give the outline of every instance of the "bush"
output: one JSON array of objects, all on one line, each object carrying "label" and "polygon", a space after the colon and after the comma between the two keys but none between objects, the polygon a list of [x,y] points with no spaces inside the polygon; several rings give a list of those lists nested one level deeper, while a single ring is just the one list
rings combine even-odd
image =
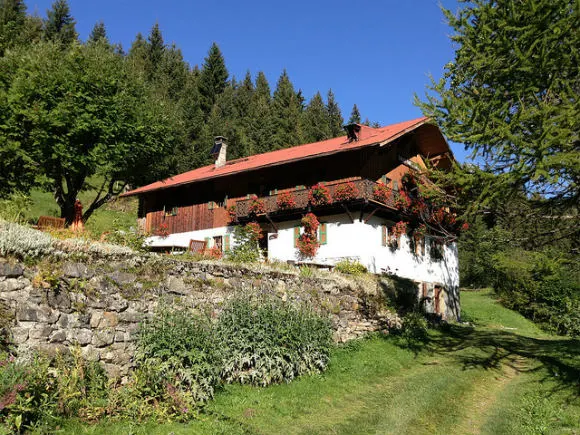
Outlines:
[{"label": "bush", "polygon": [[250,263],[258,261],[260,258],[260,252],[258,242],[260,235],[259,225],[256,229],[257,224],[251,223],[244,226],[236,226],[234,229],[234,247],[228,252],[227,252],[225,257],[227,260],[239,263]]},{"label": "bush", "polygon": [[214,390],[219,380],[219,357],[209,321],[185,309],[169,309],[162,306],[153,317],[143,322],[139,330],[135,358],[137,365],[135,385],[142,386],[142,399],[153,400],[168,403],[170,412],[176,415],[183,414],[187,415],[213,397]]},{"label": "bush", "polygon": [[335,265],[334,270],[346,274],[355,275],[359,275],[367,273],[367,268],[359,262],[346,259],[346,260],[341,261]]},{"label": "bush", "polygon": [[566,334],[574,336],[580,336],[580,285],[578,277],[578,271],[574,269],[574,262],[568,263],[565,259],[548,252],[534,252],[518,249],[497,253],[494,257],[495,278],[494,289],[501,298],[503,304],[509,308],[516,310],[547,329],[560,334]]},{"label": "bush", "polygon": [[128,247],[105,243],[97,242],[80,238],[74,238],[60,239],[53,237],[49,234],[23,225],[0,220],[0,255],[4,256],[11,255],[21,258],[32,257],[39,257],[45,255],[55,255],[60,256],[70,254],[102,257],[115,256],[125,256],[134,254],[134,251]]},{"label": "bush", "polygon": [[95,362],[87,362],[81,358],[80,348],[73,348],[70,355],[59,355],[53,360],[38,356],[26,361],[18,360],[10,356],[0,360],[0,430],[3,426],[10,433],[19,433],[28,429],[54,426],[62,418],[79,417],[91,421],[102,416],[105,411],[107,392],[107,378],[101,367]]},{"label": "bush", "polygon": [[223,353],[222,376],[223,380],[229,383],[235,382],[264,386],[274,383],[289,382],[299,375],[322,372],[328,366],[332,335],[330,323],[306,307],[295,307],[288,303],[284,303],[277,299],[264,297],[260,299],[243,298],[230,301],[219,318],[217,326],[217,338]]}]

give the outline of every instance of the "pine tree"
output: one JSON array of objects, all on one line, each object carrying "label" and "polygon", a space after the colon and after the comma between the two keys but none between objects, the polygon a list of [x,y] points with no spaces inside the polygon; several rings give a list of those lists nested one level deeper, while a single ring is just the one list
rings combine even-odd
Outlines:
[{"label": "pine tree", "polygon": [[133,41],[127,57],[128,61],[136,72],[137,72],[143,77],[145,76],[146,66],[148,62],[148,43],[145,39],[141,33],[138,33],[134,41]]},{"label": "pine tree", "polygon": [[175,101],[179,100],[183,94],[187,79],[187,74],[190,66],[184,60],[181,50],[173,44],[163,52],[163,56],[157,70],[156,79],[156,85],[161,88],[164,93],[171,99]]},{"label": "pine tree", "polygon": [[331,137],[330,124],[326,108],[320,92],[317,92],[310,101],[303,115],[303,126],[304,138],[306,142],[317,142]]},{"label": "pine tree", "polygon": [[273,96],[272,105],[272,118],[274,125],[274,134],[272,138],[271,145],[272,149],[279,149],[299,144],[302,142],[301,122],[301,104],[297,93],[295,92],[286,70],[284,70],[279,79]]},{"label": "pine tree", "polygon": [[248,155],[266,152],[272,150],[272,138],[274,134],[274,124],[272,116],[271,97],[270,87],[267,79],[264,73],[260,71],[256,77],[255,86],[252,98],[250,112],[250,116],[247,135],[248,137]]},{"label": "pine tree", "polygon": [[355,103],[352,109],[350,117],[348,121],[349,124],[355,124],[353,123],[360,124],[361,122],[361,116],[358,108],[356,104]]},{"label": "pine tree", "polygon": [[344,120],[342,116],[340,108],[331,89],[329,89],[327,96],[327,101],[326,108],[329,125],[330,133],[331,137],[336,137],[340,136],[344,134],[343,128]]},{"label": "pine tree", "polygon": [[98,21],[94,26],[89,36],[89,42],[96,42],[103,41],[107,43],[109,42],[107,36],[105,25],[103,21]]},{"label": "pine tree", "polygon": [[147,57],[148,61],[146,65],[146,70],[147,76],[150,81],[154,81],[157,77],[156,77],[165,53],[166,48],[160,28],[158,23],[155,23],[148,38],[147,53]]},{"label": "pine tree", "polygon": [[67,0],[55,0],[50,10],[47,11],[47,18],[44,23],[44,37],[49,40],[56,42],[59,42],[65,45],[69,45],[77,39],[77,33],[75,27],[75,21],[70,13],[70,9]]},{"label": "pine tree", "polygon": [[255,89],[255,93],[256,97],[260,98],[261,97],[265,98],[268,103],[270,102],[271,98],[271,90],[267,79],[264,73],[261,70],[256,77]]},{"label": "pine tree", "polygon": [[201,99],[202,109],[208,117],[212,108],[218,97],[226,88],[229,74],[225,65],[224,57],[215,41],[210,48],[208,55],[204,60],[204,64],[202,65],[199,83],[199,88]]},{"label": "pine tree", "polygon": [[17,45],[21,42],[22,31],[26,21],[26,6],[23,0],[0,0],[0,56],[3,56],[5,49]]}]

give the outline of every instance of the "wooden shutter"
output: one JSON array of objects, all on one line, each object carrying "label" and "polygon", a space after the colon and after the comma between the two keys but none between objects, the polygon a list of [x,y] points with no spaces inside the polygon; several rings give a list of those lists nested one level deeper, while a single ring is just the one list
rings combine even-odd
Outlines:
[{"label": "wooden shutter", "polygon": [[295,226],[294,229],[294,247],[297,247],[298,245],[298,241],[300,234],[300,226]]},{"label": "wooden shutter", "polygon": [[319,226],[318,233],[319,231],[319,242],[322,246],[323,245],[327,244],[327,224],[325,223],[321,223]]},{"label": "wooden shutter", "polygon": [[270,190],[269,193],[270,196],[275,195],[278,193],[278,189],[272,189],[274,190]]},{"label": "wooden shutter", "polygon": [[386,184],[387,184],[387,179],[386,175],[383,175],[380,179],[381,183]]},{"label": "wooden shutter", "polygon": [[388,241],[388,237],[387,231],[388,233],[387,226],[385,225],[381,225],[382,235],[382,246],[387,246]]},{"label": "wooden shutter", "polygon": [[230,250],[230,237],[232,237],[228,234],[227,234],[225,235],[224,236],[224,242],[223,244],[224,252]]},{"label": "wooden shutter", "polygon": [[205,237],[205,240],[206,244],[205,248],[208,249],[210,248],[210,244],[211,238],[209,237]]}]

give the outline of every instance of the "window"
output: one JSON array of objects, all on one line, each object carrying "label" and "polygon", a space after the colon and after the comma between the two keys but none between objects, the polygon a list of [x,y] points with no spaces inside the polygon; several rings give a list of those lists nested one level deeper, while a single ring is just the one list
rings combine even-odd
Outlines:
[{"label": "window", "polygon": [[213,239],[213,244],[214,248],[218,249],[221,251],[223,251],[223,237],[221,236],[214,236]]},{"label": "window", "polygon": [[278,189],[273,189],[269,191],[269,194],[270,196],[275,195],[278,193]]},{"label": "window", "polygon": [[164,215],[167,216],[177,216],[178,212],[178,207],[172,207],[169,209],[164,206]]},{"label": "window", "polygon": [[413,245],[415,255],[420,257],[424,256],[425,252],[425,237],[423,236],[416,236],[418,237],[413,237],[413,241],[414,247]]}]

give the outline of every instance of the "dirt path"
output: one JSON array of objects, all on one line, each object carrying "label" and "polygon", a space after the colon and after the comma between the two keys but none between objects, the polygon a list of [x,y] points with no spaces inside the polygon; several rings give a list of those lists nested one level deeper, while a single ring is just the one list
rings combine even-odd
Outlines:
[{"label": "dirt path", "polygon": [[507,363],[503,364],[502,367],[494,372],[490,371],[490,376],[486,379],[479,382],[468,396],[465,397],[463,404],[466,418],[453,428],[452,433],[459,434],[480,435],[483,427],[489,417],[489,413],[495,404],[501,392],[508,388],[511,383],[522,371],[528,367],[528,362],[523,358],[517,357]]}]

